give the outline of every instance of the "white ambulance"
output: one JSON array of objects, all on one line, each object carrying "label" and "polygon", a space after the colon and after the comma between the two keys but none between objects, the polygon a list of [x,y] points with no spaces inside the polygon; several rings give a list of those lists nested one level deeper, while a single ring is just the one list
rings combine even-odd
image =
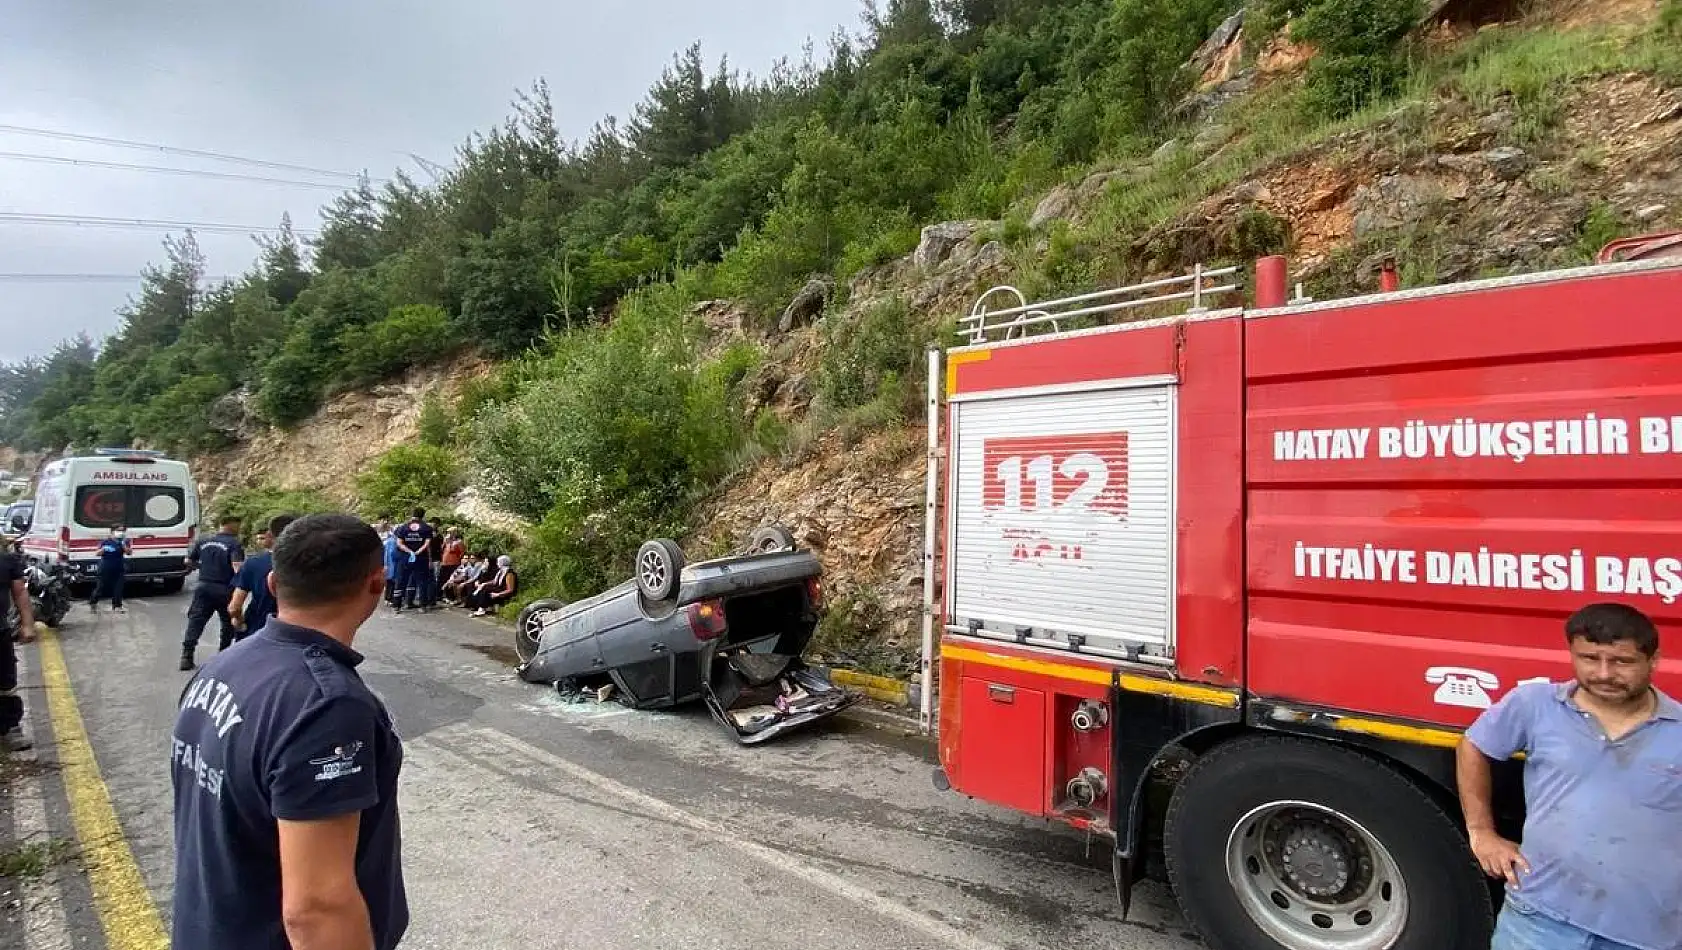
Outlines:
[{"label": "white ambulance", "polygon": [[18,540],[18,548],[32,560],[68,565],[74,586],[91,585],[98,565],[98,547],[116,525],[124,526],[133,549],[127,563],[128,580],[152,582],[171,594],[181,589],[187,573],[186,557],[199,525],[199,503],[195,484],[187,464],[156,452],[126,449],[98,449],[94,455],[57,459],[42,469],[34,498],[35,506],[28,532]]}]

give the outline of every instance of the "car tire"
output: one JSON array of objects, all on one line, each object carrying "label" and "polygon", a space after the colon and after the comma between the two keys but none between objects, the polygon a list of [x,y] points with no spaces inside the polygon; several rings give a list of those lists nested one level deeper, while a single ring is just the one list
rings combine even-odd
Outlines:
[{"label": "car tire", "polygon": [[163,594],[168,595],[179,594],[184,588],[184,578],[170,578],[161,582],[160,589]]},{"label": "car tire", "polygon": [[677,595],[685,562],[683,552],[674,541],[667,539],[655,539],[642,544],[637,554],[635,575],[639,592],[648,600],[656,603],[668,601]]},{"label": "car tire", "polygon": [[770,525],[756,529],[749,538],[749,551],[753,554],[761,554],[791,551],[795,548],[796,542],[792,532],[780,525]]},{"label": "car tire", "polygon": [[[1277,950],[1300,947],[1408,950],[1470,950],[1488,947],[1494,920],[1488,887],[1456,825],[1444,807],[1404,774],[1376,759],[1333,744],[1280,737],[1256,737],[1231,742],[1200,757],[1177,786],[1166,815],[1164,848],[1168,875],[1187,919],[1213,950]],[[1299,868],[1291,865],[1292,854],[1307,853]]]},{"label": "car tire", "polygon": [[524,607],[518,614],[515,626],[515,650],[522,664],[531,662],[537,654],[547,614],[560,610],[566,605],[564,601],[553,599],[541,599],[532,602]]}]

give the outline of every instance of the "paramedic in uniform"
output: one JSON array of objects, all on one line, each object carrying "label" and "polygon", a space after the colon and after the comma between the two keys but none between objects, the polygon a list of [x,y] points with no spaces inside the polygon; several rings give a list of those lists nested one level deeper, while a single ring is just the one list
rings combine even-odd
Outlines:
[{"label": "paramedic in uniform", "polygon": [[397,785],[403,750],[385,707],[359,677],[353,639],[383,597],[384,575],[380,537],[364,521],[345,515],[311,515],[297,520],[276,541],[270,582],[279,610],[263,629],[209,660],[183,691],[174,728],[171,757],[176,855],[172,931],[172,950],[282,950],[312,948],[387,950],[398,945],[410,918],[401,868]]},{"label": "paramedic in uniform", "polygon": [[194,669],[196,648],[210,617],[215,614],[220,620],[220,648],[225,650],[233,641],[235,631],[229,612],[233,581],[244,560],[244,552],[237,536],[240,526],[240,518],[228,517],[223,519],[219,533],[195,543],[188,556],[189,567],[198,570],[198,578],[188,612],[180,668],[183,672]]},{"label": "paramedic in uniform", "polygon": [[[1682,704],[1652,687],[1651,676],[1658,662],[1659,633],[1653,623],[1637,609],[1619,604],[1594,604],[1569,617],[1565,629],[1574,669],[1573,682],[1520,684],[1472,725],[1458,749],[1459,791],[1474,856],[1487,875],[1507,882],[1507,897],[1497,923],[1492,950],[1682,950]],[[1506,840],[1495,831],[1491,806],[1491,759],[1504,761],[1524,751],[1525,822],[1522,845]]]}]

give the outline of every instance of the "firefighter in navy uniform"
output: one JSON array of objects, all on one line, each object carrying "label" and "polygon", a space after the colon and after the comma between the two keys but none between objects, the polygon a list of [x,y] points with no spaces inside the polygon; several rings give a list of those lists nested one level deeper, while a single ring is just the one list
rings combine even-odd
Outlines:
[{"label": "firefighter in navy uniform", "polygon": [[211,615],[218,616],[220,623],[220,648],[225,649],[233,642],[235,631],[229,611],[233,582],[246,556],[238,538],[241,521],[238,517],[223,518],[219,533],[195,542],[188,556],[189,568],[199,572],[188,614],[180,667],[181,671],[192,671],[196,665],[196,648]]},{"label": "firefighter in navy uniform", "polygon": [[298,520],[276,540],[268,583],[277,601],[277,616],[229,650],[208,660],[182,692],[171,743],[175,856],[172,950],[287,950],[294,947],[393,950],[408,926],[409,912],[401,865],[398,784],[403,752],[388,711],[356,671],[363,658],[352,646],[359,629],[376,608],[385,589],[380,539],[368,524],[346,515],[313,515]]}]

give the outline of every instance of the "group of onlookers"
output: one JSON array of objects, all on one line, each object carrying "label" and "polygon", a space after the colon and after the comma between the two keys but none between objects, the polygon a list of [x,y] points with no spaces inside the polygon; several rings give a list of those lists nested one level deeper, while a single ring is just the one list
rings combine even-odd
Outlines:
[{"label": "group of onlookers", "polygon": [[395,611],[418,608],[425,613],[443,604],[471,608],[476,616],[486,616],[515,598],[518,592],[518,578],[509,555],[495,557],[485,552],[469,552],[460,530],[450,526],[441,535],[426,519],[426,510],[416,508],[409,521],[394,527],[387,521],[377,526],[385,545],[386,603]]}]

